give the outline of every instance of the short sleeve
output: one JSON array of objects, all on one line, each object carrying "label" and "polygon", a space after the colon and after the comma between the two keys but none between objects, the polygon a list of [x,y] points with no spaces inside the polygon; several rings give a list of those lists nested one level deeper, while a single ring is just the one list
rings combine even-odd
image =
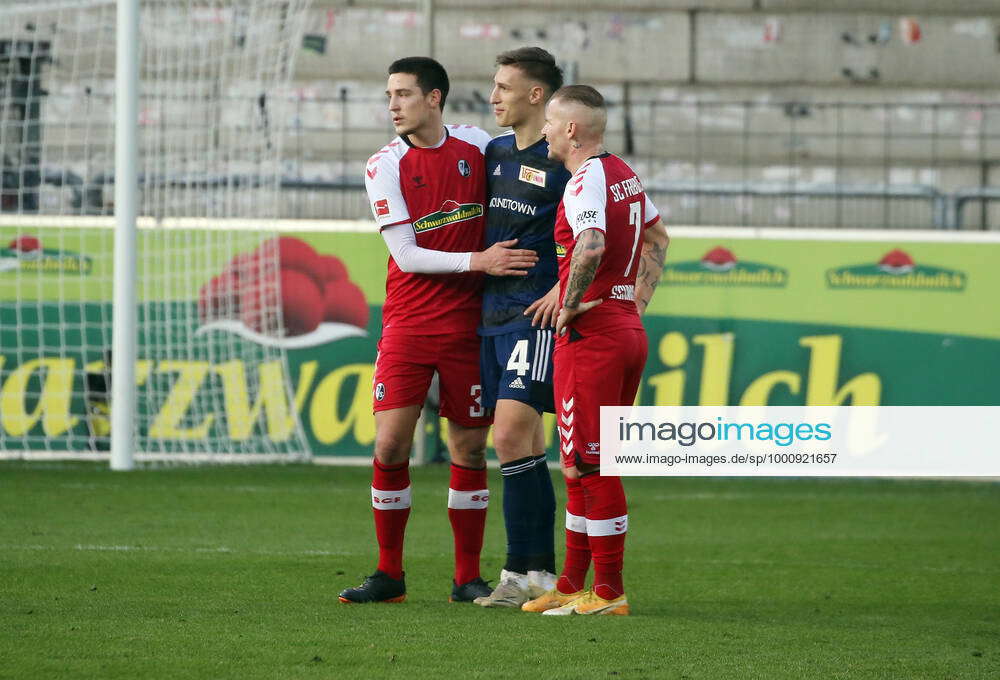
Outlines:
[{"label": "short sleeve", "polygon": [[649,227],[659,219],[660,215],[658,211],[647,193],[645,196],[645,203],[644,208],[645,222],[644,227]]},{"label": "short sleeve", "polygon": [[470,125],[448,125],[450,135],[475,146],[485,155],[487,146],[493,139],[490,134],[478,127]]},{"label": "short sleeve", "polygon": [[373,216],[380,230],[390,226],[410,222],[410,216],[400,188],[399,177],[399,158],[388,145],[368,160],[365,172],[365,186]]},{"label": "short sleeve", "polygon": [[566,186],[563,199],[565,215],[576,239],[583,230],[595,228],[606,232],[607,188],[603,165],[599,160],[591,160],[580,167]]}]

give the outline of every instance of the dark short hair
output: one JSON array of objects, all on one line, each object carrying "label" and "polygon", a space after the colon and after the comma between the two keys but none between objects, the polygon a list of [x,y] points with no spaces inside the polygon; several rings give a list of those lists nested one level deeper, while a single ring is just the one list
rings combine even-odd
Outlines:
[{"label": "dark short hair", "polygon": [[404,73],[414,75],[418,85],[425,95],[435,89],[441,91],[440,107],[443,112],[446,99],[449,92],[449,79],[445,68],[437,61],[428,57],[407,57],[396,60],[389,66],[388,74]]},{"label": "dark short hair", "polygon": [[561,68],[556,65],[555,58],[547,51],[539,47],[526,46],[500,53],[496,58],[496,66],[510,65],[518,67],[527,77],[543,85],[548,91],[549,96],[563,86],[563,73]]},{"label": "dark short hair", "polygon": [[561,88],[554,93],[551,99],[558,99],[562,101],[578,103],[590,108],[597,109],[606,109],[605,101],[602,95],[593,87],[586,85],[569,85]]}]

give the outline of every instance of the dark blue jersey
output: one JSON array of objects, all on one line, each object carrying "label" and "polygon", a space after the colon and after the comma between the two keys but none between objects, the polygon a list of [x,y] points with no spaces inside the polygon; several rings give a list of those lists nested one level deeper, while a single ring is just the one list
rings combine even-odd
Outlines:
[{"label": "dark blue jersey", "polygon": [[540,258],[526,276],[486,277],[484,291],[480,335],[494,335],[530,327],[530,318],[522,315],[526,307],[549,291],[558,281],[558,267],[555,255],[554,226],[557,208],[570,175],[561,162],[548,159],[548,146],[544,138],[522,150],[517,149],[514,133],[508,133],[495,138],[486,146],[485,159],[488,187],[488,207],[486,229],[486,248],[500,241],[519,239],[514,248],[535,250]]}]

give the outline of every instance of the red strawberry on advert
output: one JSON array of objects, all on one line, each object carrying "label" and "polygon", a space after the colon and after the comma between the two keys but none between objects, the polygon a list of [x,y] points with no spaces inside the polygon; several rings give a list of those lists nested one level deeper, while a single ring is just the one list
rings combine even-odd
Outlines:
[{"label": "red strawberry on advert", "polygon": [[916,263],[909,254],[899,249],[894,249],[885,255],[879,262],[879,268],[888,273],[901,274],[906,273],[913,270]]},{"label": "red strawberry on advert", "polygon": [[737,262],[735,255],[728,249],[721,246],[717,246],[705,254],[701,260],[703,266],[714,271],[726,271],[733,268]]},{"label": "red strawberry on advert", "polygon": [[263,276],[261,256],[256,252],[247,252],[237,254],[224,269],[223,273],[230,273],[239,281],[251,282],[260,278]]},{"label": "red strawberry on advert", "polygon": [[276,279],[269,277],[248,281],[244,279],[240,281],[240,318],[245,326],[258,333],[275,336],[278,330],[278,313],[280,301],[278,297],[278,283]]},{"label": "red strawberry on advert", "polygon": [[239,313],[239,297],[238,292],[239,282],[235,274],[230,271],[225,271],[221,274],[213,278],[202,286],[199,292],[198,303],[199,317],[203,323],[211,320],[237,317]]},{"label": "red strawberry on advert", "polygon": [[282,269],[281,274],[281,291],[283,318],[286,336],[297,336],[311,332],[317,328],[323,319],[324,305],[321,290],[312,277],[294,269]]},{"label": "red strawberry on advert", "polygon": [[263,257],[273,257],[276,249],[281,271],[291,269],[312,277],[319,287],[323,282],[323,267],[319,255],[311,245],[300,239],[294,237],[283,236],[265,240],[256,251]]},{"label": "red strawberry on advert", "polygon": [[12,240],[8,246],[9,249],[18,251],[21,253],[29,253],[35,251],[41,250],[41,242],[37,237],[30,235],[22,235]]},{"label": "red strawberry on advert", "polygon": [[361,328],[366,328],[368,323],[370,310],[361,289],[351,281],[345,280],[330,281],[325,284],[323,290],[324,320],[330,322],[337,322],[349,324]]},{"label": "red strawberry on advert", "polygon": [[331,281],[344,280],[349,278],[346,267],[340,258],[330,255],[320,254],[320,272],[324,282]]}]

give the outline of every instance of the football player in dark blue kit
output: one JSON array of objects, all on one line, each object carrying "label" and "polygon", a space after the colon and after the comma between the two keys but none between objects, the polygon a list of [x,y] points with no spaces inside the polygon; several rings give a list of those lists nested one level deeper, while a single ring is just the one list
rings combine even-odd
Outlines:
[{"label": "football player in dark blue kit", "polygon": [[499,54],[490,101],[498,125],[512,130],[493,139],[486,148],[485,163],[488,185],[488,207],[485,245],[516,240],[516,248],[536,251],[539,260],[524,276],[486,277],[483,300],[480,364],[484,406],[494,409],[493,439],[503,476],[503,509],[508,542],[506,563],[493,594],[474,600],[483,607],[515,607],[553,587],[555,499],[544,453],[543,411],[553,412],[552,359],[554,326],[559,307],[558,274],[554,237],[556,210],[570,175],[561,163],[548,159],[548,146],[542,134],[547,100],[562,84],[562,72],[549,52],[537,47],[524,47]]}]

